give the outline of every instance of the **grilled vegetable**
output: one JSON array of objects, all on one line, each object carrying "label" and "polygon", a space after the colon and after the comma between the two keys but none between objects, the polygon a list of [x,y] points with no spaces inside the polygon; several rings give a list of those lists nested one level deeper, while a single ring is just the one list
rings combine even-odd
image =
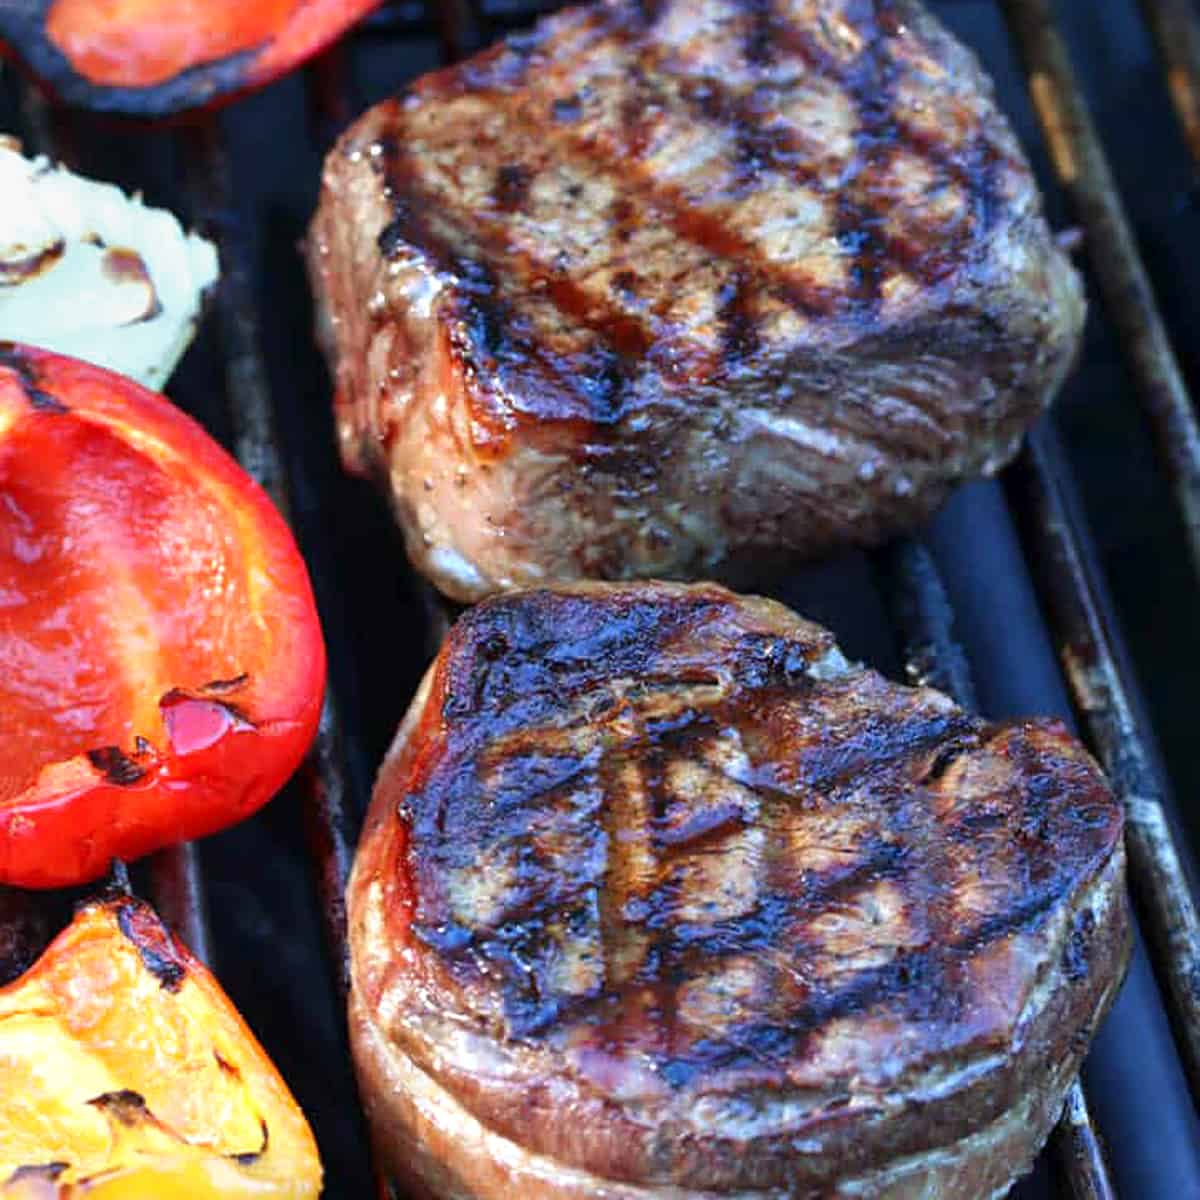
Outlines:
[{"label": "grilled vegetable", "polygon": [[165,928],[153,910],[138,900],[124,897],[84,907],[26,975],[0,991],[0,1198],[84,1197],[108,1200],[177,1197],[313,1197],[320,1192],[321,1168],[312,1133],[282,1079],[215,979]]},{"label": "grilled vegetable", "polygon": [[21,156],[19,142],[0,138],[0,298],[0,338],[29,343],[108,367],[152,387],[162,387],[195,333],[205,292],[218,278],[215,246],[194,234],[186,234],[171,212],[146,208],[138,197],[127,197],[118,187],[81,178],[41,157],[33,161]]},{"label": "grilled vegetable", "polygon": [[255,811],[286,781],[311,741],[319,716],[325,673],[324,648],[307,573],[289,530],[266,496],[201,428],[163,399],[100,368],[39,351],[0,343],[0,713],[0,882],[43,888],[81,882],[100,875],[113,857],[129,858],[228,826]]},{"label": "grilled vegetable", "polygon": [[159,116],[209,104],[270,82],[331,43],[349,26],[379,4],[378,0],[151,0],[15,0],[0,6],[0,39],[61,98],[68,103],[100,110],[147,116]]}]

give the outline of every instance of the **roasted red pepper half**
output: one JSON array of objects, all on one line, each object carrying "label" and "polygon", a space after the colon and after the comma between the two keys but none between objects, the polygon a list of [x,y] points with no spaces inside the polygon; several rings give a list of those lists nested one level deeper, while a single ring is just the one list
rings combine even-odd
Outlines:
[{"label": "roasted red pepper half", "polygon": [[10,0],[0,5],[0,40],[64,102],[98,110],[156,117],[211,104],[270,82],[324,48],[382,0]]},{"label": "roasted red pepper half", "polygon": [[66,886],[98,877],[114,857],[127,859],[229,826],[252,813],[275,793],[298,765],[317,728],[325,679],[325,653],[307,571],[287,526],[267,496],[196,423],[161,397],[103,369],[38,350],[0,343],[0,882],[29,887]]},{"label": "roasted red pepper half", "polygon": [[236,1197],[307,1200],[320,1194],[322,1171],[312,1132],[282,1079],[212,975],[166,929],[150,906],[126,896],[86,905],[25,975],[0,991],[0,1200],[218,1200]]}]

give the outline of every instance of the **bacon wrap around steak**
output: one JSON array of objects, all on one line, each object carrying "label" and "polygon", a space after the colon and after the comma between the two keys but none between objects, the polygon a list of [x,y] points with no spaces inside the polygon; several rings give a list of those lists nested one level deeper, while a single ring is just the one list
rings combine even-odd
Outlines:
[{"label": "bacon wrap around steak", "polygon": [[445,1197],[887,1196],[971,1198],[1003,1194],[1043,1144],[1095,1027],[1120,983],[1129,949],[1120,810],[1093,761],[1056,721],[988,724],[931,689],[901,687],[843,659],[829,633],[769,601],[741,598],[713,585],[592,585],[488,600],[458,621],[423,684],[381,772],[350,888],[354,1049],[374,1126],[395,1167]]},{"label": "bacon wrap around steak", "polygon": [[391,494],[412,561],[446,593],[467,601],[499,589],[582,578],[693,577],[761,571],[766,552],[813,555],[848,542],[869,544],[925,518],[955,481],[999,468],[1059,385],[1076,351],[1084,311],[1079,278],[1050,237],[1030,170],[975,58],[912,0],[668,0],[654,5],[612,1],[565,12],[459,66],[425,77],[360,118],[329,156],[308,247],[323,340],[337,379],[337,426],[346,465],[377,477]]}]

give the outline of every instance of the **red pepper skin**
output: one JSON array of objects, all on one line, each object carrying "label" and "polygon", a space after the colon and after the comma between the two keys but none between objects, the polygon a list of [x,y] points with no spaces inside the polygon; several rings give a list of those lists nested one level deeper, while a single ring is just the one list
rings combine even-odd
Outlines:
[{"label": "red pepper skin", "polygon": [[68,104],[100,111],[154,118],[224,103],[275,80],[328,46],[383,0],[190,0],[14,0],[0,5],[0,50],[19,61],[57,97]]},{"label": "red pepper skin", "polygon": [[253,813],[283,785],[302,759],[318,725],[326,671],[325,650],[307,571],[288,527],[267,496],[202,428],[166,400],[109,371],[41,351],[0,343],[0,883],[42,888],[78,884],[102,875],[113,858],[129,859],[230,826]]}]

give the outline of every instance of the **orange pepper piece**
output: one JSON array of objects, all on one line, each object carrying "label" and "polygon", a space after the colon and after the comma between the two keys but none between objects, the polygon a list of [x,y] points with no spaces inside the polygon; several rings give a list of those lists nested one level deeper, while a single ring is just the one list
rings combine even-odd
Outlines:
[{"label": "orange pepper piece", "polygon": [[305,1118],[274,1067],[214,978],[165,928],[150,906],[126,896],[86,905],[26,974],[0,991],[0,1199],[5,1200],[143,1200],[319,1196],[322,1176],[316,1145]]}]

